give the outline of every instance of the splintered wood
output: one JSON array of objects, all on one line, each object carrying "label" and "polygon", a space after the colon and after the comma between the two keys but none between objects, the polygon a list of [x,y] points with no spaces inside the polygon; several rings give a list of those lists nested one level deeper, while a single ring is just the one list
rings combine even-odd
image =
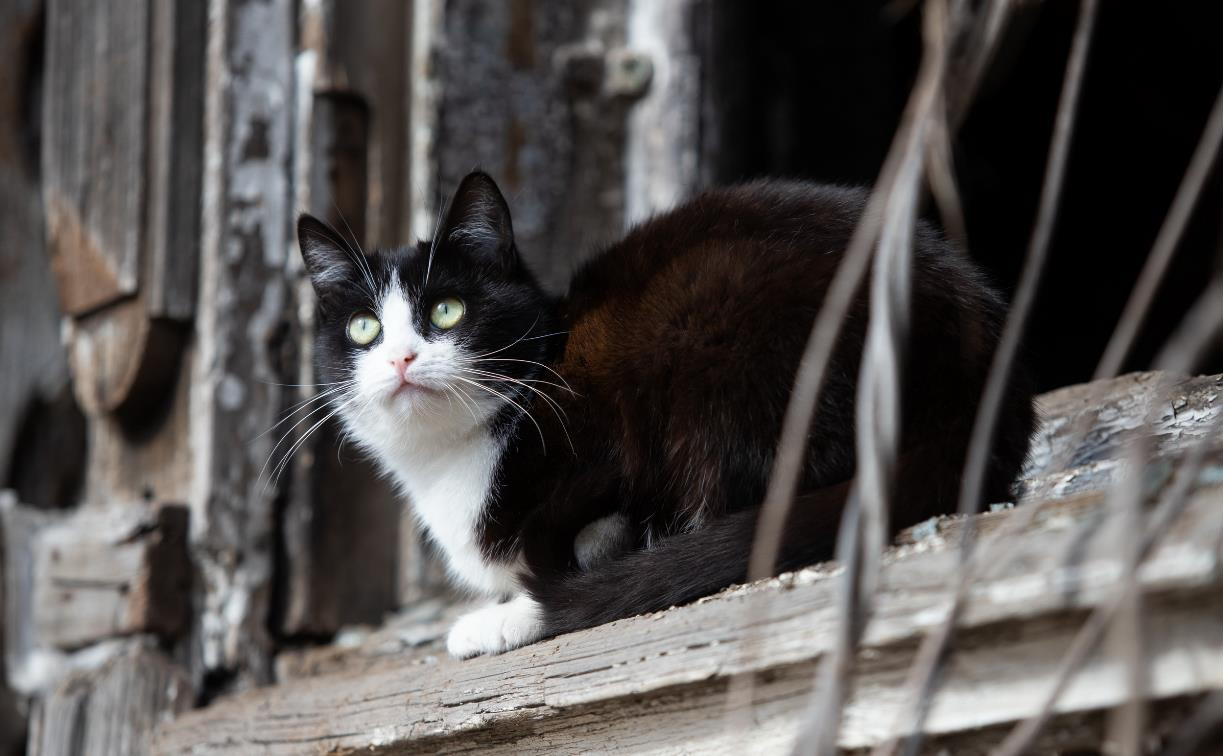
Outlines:
[{"label": "splintered wood", "polygon": [[[368,647],[353,648],[347,670],[339,649],[322,666],[334,672],[251,691],[183,716],[157,734],[153,748],[160,753],[294,753],[303,752],[445,753],[478,748],[517,753],[599,751],[644,753],[786,751],[794,739],[819,660],[834,645],[836,566],[824,565],[727,591],[696,603],[541,642],[500,656],[455,662],[431,644],[375,656]],[[1023,503],[1036,514],[1020,532],[1004,526],[1023,509],[981,515],[983,568],[973,576],[969,602],[924,725],[927,749],[954,748],[955,754],[983,752],[1041,705],[1067,649],[1089,611],[1113,600],[1123,581],[1122,522],[1108,513],[1106,483],[1128,436],[1151,433],[1159,440],[1146,485],[1158,491],[1196,441],[1223,405],[1219,376],[1173,383],[1173,396],[1154,392],[1156,377],[1146,373],[1056,392],[1040,400],[1045,420],[1028,474],[1054,495]],[[1183,514],[1164,532],[1138,573],[1148,627],[1145,652],[1153,734],[1183,719],[1186,702],[1223,687],[1223,451],[1210,451]],[[890,739],[910,696],[906,678],[921,636],[944,620],[957,581],[956,520],[946,519],[913,529],[887,554],[874,614],[860,650],[839,744],[848,750],[866,748]],[[1105,711],[1125,701],[1127,669],[1107,645],[1087,660],[1057,703],[1053,731],[1058,749],[1100,744]],[[1083,411],[1095,414],[1088,441],[1063,470],[1051,470],[1069,422]],[[728,716],[728,679],[736,673],[753,673],[757,682],[749,716]],[[1168,405],[1153,427],[1141,421],[1160,402]],[[732,732],[726,723],[750,725]]]},{"label": "splintered wood", "polygon": [[10,496],[0,496],[0,521],[4,534],[6,662],[12,684],[27,695],[46,689],[76,669],[91,666],[109,654],[106,644],[93,648],[83,661],[73,662],[70,652],[112,638],[148,634],[170,641],[182,634],[188,622],[191,578],[187,549],[187,510],[181,506],[117,506],[106,508],[85,508],[69,514],[43,512],[17,504]]}]

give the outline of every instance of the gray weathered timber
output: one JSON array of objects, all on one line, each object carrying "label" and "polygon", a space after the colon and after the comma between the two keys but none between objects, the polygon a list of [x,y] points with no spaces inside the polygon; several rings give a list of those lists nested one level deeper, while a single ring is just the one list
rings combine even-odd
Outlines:
[{"label": "gray weathered timber", "polygon": [[145,632],[172,639],[182,631],[189,611],[190,569],[186,553],[187,511],[183,506],[142,507],[135,506],[104,510],[85,509],[61,519],[35,535],[32,610],[35,632],[44,642],[69,650],[105,638]]},{"label": "gray weathered timber", "polygon": [[204,6],[193,1],[78,4],[51,0],[46,10],[46,76],[43,113],[42,187],[46,209],[47,243],[61,304],[73,327],[67,341],[80,402],[94,414],[116,413],[129,423],[155,416],[173,387],[195,302],[202,133]]},{"label": "gray weathered timber", "polygon": [[[184,717],[162,730],[155,744],[160,753],[289,753],[301,750],[445,753],[483,747],[494,751],[539,753],[597,747],[608,752],[701,752],[784,751],[794,735],[818,661],[832,647],[836,616],[836,566],[830,563],[728,591],[693,604],[553,639],[498,656],[458,663],[426,645],[376,657],[364,652],[351,669],[241,695]],[[1107,511],[1106,491],[1097,488],[1025,504],[1039,509],[1021,533],[1003,525],[1028,513],[1013,509],[987,514],[979,546],[989,567],[974,577],[953,654],[924,725],[932,750],[945,741],[978,753],[1038,706],[1087,611],[1112,601],[1124,573],[1120,556],[1125,524]],[[1155,712],[1176,712],[1172,703],[1223,687],[1223,449],[1211,452],[1185,511],[1166,531],[1139,573],[1144,605],[1160,622],[1150,628],[1146,658]],[[875,617],[867,630],[842,728],[841,746],[862,749],[889,737],[907,698],[906,675],[920,636],[944,620],[959,573],[953,526],[915,529],[886,555]],[[1059,719],[1074,729],[1124,699],[1125,667],[1105,649],[1087,660],[1057,704]],[[1192,438],[1222,404],[1209,387],[1219,383],[1214,377],[1174,383],[1169,406],[1197,407],[1178,416],[1159,433]],[[718,723],[727,710],[727,677],[740,672],[753,673],[758,685],[747,732],[727,733]],[[1047,411],[1098,401],[1105,421],[1126,384],[1114,381],[1042,398],[1049,426],[1060,422]],[[1167,473],[1184,457],[1184,445],[1163,444],[1151,485],[1166,485]],[[1146,414],[1147,403],[1128,403],[1126,412]],[[316,659],[324,669],[343,668],[336,660]],[[1125,378],[1142,386],[1149,376]],[[1009,557],[990,562],[991,552]]]},{"label": "gray weathered timber", "polygon": [[[41,30],[37,22],[42,3],[35,0],[0,0],[0,69],[6,73],[0,77],[0,364],[5,372],[0,384],[0,479],[21,488],[28,504],[59,507],[75,500],[84,451],[83,444],[73,445],[55,436],[65,416],[75,416],[66,357],[59,345],[60,313],[47,256],[32,253],[45,247],[45,226],[41,193],[37,185],[38,157],[31,148],[41,120],[37,100],[25,85],[38,78],[41,60],[37,59]],[[49,432],[38,439],[25,437],[18,449],[18,435],[26,421],[33,421],[25,427]]]},{"label": "gray weathered timber", "polygon": [[[48,221],[48,245],[59,283],[62,306],[67,314],[80,315],[136,293],[139,286],[142,216],[147,189],[144,179],[148,128],[146,88],[148,83],[150,3],[144,0],[116,5],[52,0],[47,3],[47,38],[42,174]],[[96,191],[101,187],[123,188],[119,191]]]},{"label": "gray weathered timber", "polygon": [[77,673],[35,704],[31,717],[27,756],[74,756],[85,753],[101,756],[142,756],[148,753],[151,732],[159,724],[190,707],[193,697],[190,681],[186,673],[150,642],[136,640],[128,643],[121,652],[95,669]]},{"label": "gray weathered timber", "polygon": [[0,516],[5,538],[5,621],[10,633],[6,644],[6,662],[12,682],[26,693],[40,692],[56,682],[71,666],[67,652],[96,642],[120,636],[151,634],[171,641],[185,629],[189,609],[190,569],[186,556],[187,514],[185,507],[136,505],[81,509],[71,513],[42,512],[18,505],[10,496],[0,500]]},{"label": "gray weathered timber", "polygon": [[598,244],[618,234],[623,226],[625,196],[622,151],[629,104],[638,93],[628,95],[609,86],[616,78],[607,74],[625,41],[625,0],[594,0],[546,5],[532,0],[420,0],[414,9],[412,177],[423,185],[415,187],[413,233],[429,237],[439,198],[453,191],[464,174],[479,166],[491,173],[503,187],[513,209],[515,234],[522,252],[549,288],[563,288],[574,265]]},{"label": "gray weathered timber", "polygon": [[[1181,379],[1150,372],[1129,374],[1110,380],[1061,388],[1043,395],[1037,405],[1043,422],[1033,439],[1029,462],[1023,474],[1025,495],[1041,498],[1061,497],[1108,486],[1122,465],[1124,444],[1142,435],[1153,439],[1156,457],[1174,454],[1203,439],[1213,418],[1223,409],[1223,376],[1207,376]],[[1081,421],[1085,422],[1086,434],[1077,448],[1068,448],[1074,441]],[[1146,417],[1153,407],[1154,418]]]},{"label": "gray weathered timber", "polygon": [[[158,751],[292,753],[306,743],[317,749],[446,752],[477,744],[529,752],[580,747],[594,731],[602,748],[620,752],[696,750],[732,751],[748,742],[780,749],[792,738],[819,657],[831,648],[835,616],[835,584],[826,568],[793,574],[662,613],[620,621],[494,657],[465,662],[425,657],[401,667],[386,663],[374,671],[317,678],[249,694],[185,716],[165,730],[157,742]],[[1034,710],[1085,610],[1113,596],[1121,568],[1114,553],[1116,532],[1085,534],[1054,504],[1033,530],[1020,535],[1018,566],[976,580],[953,659],[935,701],[925,730],[939,736],[1017,720]],[[1161,619],[1149,653],[1154,698],[1192,695],[1223,686],[1223,591],[1216,543],[1223,535],[1223,488],[1199,491],[1186,515],[1143,569],[1146,602]],[[905,674],[920,633],[943,619],[954,578],[955,554],[942,544],[932,543],[891,554],[842,729],[842,746],[863,747],[886,738],[906,699]],[[1059,712],[1104,709],[1122,700],[1122,668],[1105,656],[1087,664],[1061,701]],[[750,671],[757,675],[756,727],[741,742],[721,731],[714,720],[724,711],[726,675]],[[777,593],[754,617],[745,613],[755,592]]]},{"label": "gray weathered timber", "polygon": [[200,299],[210,303],[197,317],[195,366],[192,374],[190,441],[193,447],[192,542],[202,590],[195,628],[199,653],[195,669],[217,672],[241,686],[266,680],[270,672],[268,622],[274,548],[273,505],[276,488],[261,473],[262,463],[274,454],[274,437],[268,434],[288,396],[283,386],[295,373],[285,354],[292,311],[288,262],[291,249],[292,195],[290,150],[293,130],[295,3],[213,0],[209,5],[205,124],[206,154],[203,199]]},{"label": "gray weathered timber", "polygon": [[653,63],[651,88],[629,119],[625,149],[626,177],[626,220],[631,223],[642,221],[653,214],[670,208],[694,192],[700,184],[701,61],[692,31],[700,27],[694,15],[701,4],[698,0],[678,0],[664,4],[645,0],[628,0],[628,44]]}]

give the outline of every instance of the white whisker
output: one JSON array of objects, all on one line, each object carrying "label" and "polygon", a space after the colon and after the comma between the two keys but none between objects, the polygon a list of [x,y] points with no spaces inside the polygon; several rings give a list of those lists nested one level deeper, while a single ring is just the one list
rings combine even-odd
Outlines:
[{"label": "white whisker", "polygon": [[552,368],[542,363],[531,360],[511,358],[480,358],[471,360],[474,362],[489,361],[500,361],[524,363],[538,366],[551,373],[564,385],[564,389],[573,395],[577,396],[566,380]]},{"label": "white whisker", "polygon": [[544,435],[541,428],[536,420],[528,411],[515,401],[504,394],[488,386],[473,380],[459,376],[454,376],[459,380],[463,381],[479,388],[499,397],[516,408],[532,422],[536,429],[541,441],[541,446],[546,456],[546,443]]}]

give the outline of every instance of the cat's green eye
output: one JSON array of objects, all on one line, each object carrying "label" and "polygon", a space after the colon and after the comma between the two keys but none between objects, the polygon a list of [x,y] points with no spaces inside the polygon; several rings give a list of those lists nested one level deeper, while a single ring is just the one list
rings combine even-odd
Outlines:
[{"label": "cat's green eye", "polygon": [[381,325],[377,318],[369,312],[357,312],[349,319],[347,330],[348,337],[355,343],[362,346],[372,343],[380,333]]},{"label": "cat's green eye", "polygon": [[454,327],[463,317],[465,309],[463,303],[456,298],[451,297],[440,300],[434,304],[430,314],[430,319],[433,325],[440,329],[447,330]]}]

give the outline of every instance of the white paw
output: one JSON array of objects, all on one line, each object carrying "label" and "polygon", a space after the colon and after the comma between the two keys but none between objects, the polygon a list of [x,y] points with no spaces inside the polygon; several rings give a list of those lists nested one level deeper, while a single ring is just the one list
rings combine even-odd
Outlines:
[{"label": "white paw", "polygon": [[543,629],[538,603],[526,596],[518,596],[510,601],[481,608],[458,618],[447,636],[447,649],[452,656],[466,658],[478,655],[500,653],[535,641],[541,636]]}]

